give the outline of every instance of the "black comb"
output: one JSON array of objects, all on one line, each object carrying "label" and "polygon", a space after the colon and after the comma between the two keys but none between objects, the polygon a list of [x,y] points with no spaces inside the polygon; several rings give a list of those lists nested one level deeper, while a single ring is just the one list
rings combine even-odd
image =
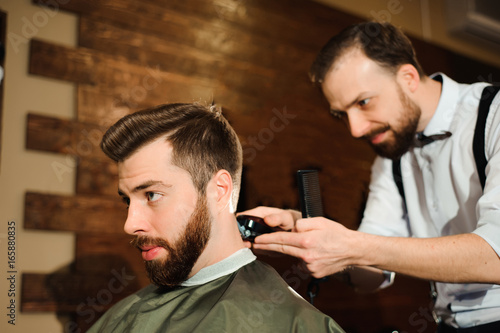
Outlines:
[{"label": "black comb", "polygon": [[301,209],[303,218],[318,217],[323,216],[323,209],[320,191],[318,172],[317,170],[299,170],[297,173],[299,194]]},{"label": "black comb", "polygon": [[[302,218],[319,217],[323,216],[323,209],[320,191],[318,172],[317,170],[297,170],[299,195],[302,214]],[[318,279],[313,277],[309,283],[307,288],[307,292],[311,304],[314,304],[314,300],[319,292],[319,285],[320,283],[328,280],[328,277]]]}]

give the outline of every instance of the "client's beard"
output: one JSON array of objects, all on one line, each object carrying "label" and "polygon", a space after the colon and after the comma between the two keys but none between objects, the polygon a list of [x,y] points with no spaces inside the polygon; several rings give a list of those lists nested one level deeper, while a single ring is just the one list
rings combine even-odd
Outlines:
[{"label": "client's beard", "polygon": [[153,245],[162,247],[167,250],[167,254],[166,258],[147,261],[145,263],[147,274],[152,283],[158,286],[162,286],[171,287],[179,285],[187,279],[194,265],[203,251],[210,237],[211,224],[211,220],[206,200],[206,196],[200,193],[195,208],[189,219],[184,231],[172,246],[166,239],[139,236],[134,239],[131,244],[137,247],[148,245]]}]

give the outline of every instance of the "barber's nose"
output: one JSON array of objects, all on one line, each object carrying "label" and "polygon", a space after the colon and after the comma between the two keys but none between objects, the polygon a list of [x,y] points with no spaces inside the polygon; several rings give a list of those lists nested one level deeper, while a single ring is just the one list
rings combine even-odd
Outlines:
[{"label": "barber's nose", "polygon": [[358,110],[352,110],[354,111],[348,113],[348,123],[351,134],[354,138],[359,138],[363,136],[369,132],[369,128],[370,124],[369,121],[366,120],[364,116],[360,114]]},{"label": "barber's nose", "polygon": [[139,203],[133,203],[131,202],[128,209],[128,213],[126,221],[124,225],[124,230],[127,234],[134,235],[147,231],[148,225],[145,218],[145,214],[141,211]]}]

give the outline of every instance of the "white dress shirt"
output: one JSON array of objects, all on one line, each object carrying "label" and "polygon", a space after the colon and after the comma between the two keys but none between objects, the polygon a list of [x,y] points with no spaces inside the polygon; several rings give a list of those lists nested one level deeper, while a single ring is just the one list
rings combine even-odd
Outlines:
[{"label": "white dress shirt", "polygon": [[[428,136],[448,131],[452,133],[451,137],[444,140],[436,141],[421,148],[411,148],[401,159],[402,177],[408,212],[408,216],[403,216],[402,199],[395,184],[392,172],[392,160],[378,157],[373,164],[369,198],[367,204],[359,231],[386,236],[394,236],[426,238],[469,233],[474,233],[482,237],[500,256],[500,93],[496,96],[491,106],[485,128],[485,152],[488,163],[486,169],[486,183],[483,195],[477,172],[472,149],[472,143],[478,111],[479,100],[486,83],[476,83],[471,85],[459,84],[439,72],[432,77],[442,81],[442,93],[435,113],[423,133]],[[438,298],[434,309],[436,314],[447,323],[453,326],[468,327],[495,321],[500,319],[500,286],[488,284],[463,284],[437,283]]]}]

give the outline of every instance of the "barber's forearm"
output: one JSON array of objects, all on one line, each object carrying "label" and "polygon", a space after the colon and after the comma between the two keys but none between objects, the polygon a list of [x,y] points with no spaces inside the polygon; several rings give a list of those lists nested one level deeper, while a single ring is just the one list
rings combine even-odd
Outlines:
[{"label": "barber's forearm", "polygon": [[466,283],[491,283],[500,284],[500,259],[488,243],[475,234],[466,234],[434,238],[409,238],[389,237],[361,234],[358,242],[358,247],[354,251],[353,261],[358,265],[371,266],[419,278],[443,282]]},{"label": "barber's forearm", "polygon": [[352,286],[357,291],[363,293],[369,293],[378,290],[385,281],[386,278],[382,270],[372,267],[360,266],[357,266],[346,269],[346,270],[335,275],[340,280]]}]

